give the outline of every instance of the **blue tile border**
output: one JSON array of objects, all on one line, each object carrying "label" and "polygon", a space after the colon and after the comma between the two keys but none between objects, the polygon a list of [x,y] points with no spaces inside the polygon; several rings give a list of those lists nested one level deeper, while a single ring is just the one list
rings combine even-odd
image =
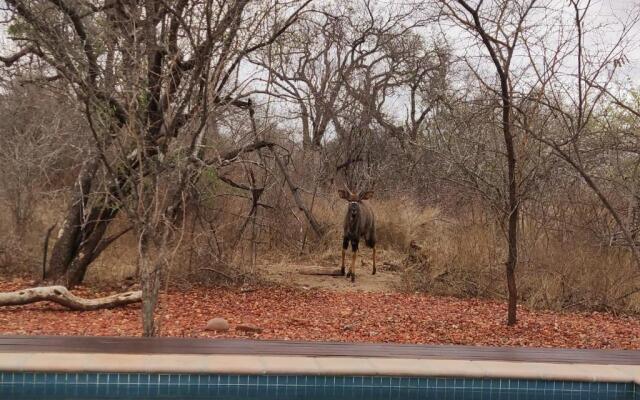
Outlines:
[{"label": "blue tile border", "polygon": [[175,374],[115,373],[60,373],[0,372],[0,398],[4,399],[113,398],[125,397],[129,399],[163,398],[254,399],[264,398],[273,399],[393,399],[404,400],[429,398],[448,399],[540,399],[544,398],[640,400],[640,386],[631,383],[590,382],[517,379],[449,378],[429,377],[274,375]]}]

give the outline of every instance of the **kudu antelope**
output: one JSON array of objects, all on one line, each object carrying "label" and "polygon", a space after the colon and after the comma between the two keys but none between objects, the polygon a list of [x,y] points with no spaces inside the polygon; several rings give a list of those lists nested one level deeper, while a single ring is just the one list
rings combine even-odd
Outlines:
[{"label": "kudu antelope", "polygon": [[374,215],[372,209],[362,201],[372,197],[374,191],[363,191],[357,194],[352,194],[345,186],[345,189],[338,190],[339,196],[349,202],[348,208],[344,221],[344,229],[342,249],[342,256],[341,273],[345,276],[345,257],[346,251],[350,242],[352,249],[352,258],[350,267],[347,275],[353,283],[355,280],[355,266],[360,238],[364,238],[366,245],[373,249],[373,264],[372,275],[376,274],[376,263],[375,259],[376,251],[375,244],[376,246],[375,224]]}]

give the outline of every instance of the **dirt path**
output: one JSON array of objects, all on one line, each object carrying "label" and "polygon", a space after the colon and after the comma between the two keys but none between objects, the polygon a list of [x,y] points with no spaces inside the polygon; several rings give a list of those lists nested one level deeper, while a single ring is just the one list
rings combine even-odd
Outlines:
[{"label": "dirt path", "polygon": [[305,261],[273,263],[264,265],[260,267],[261,274],[267,281],[286,286],[308,289],[318,288],[342,292],[358,291],[371,292],[397,292],[401,281],[401,274],[384,262],[388,259],[382,251],[377,264],[377,272],[375,276],[371,274],[372,269],[371,256],[370,252],[362,253],[362,257],[358,257],[356,271],[356,283],[352,282],[344,276],[316,275],[310,275],[301,273],[313,269],[325,270],[328,272],[340,270],[340,255],[318,262]]}]

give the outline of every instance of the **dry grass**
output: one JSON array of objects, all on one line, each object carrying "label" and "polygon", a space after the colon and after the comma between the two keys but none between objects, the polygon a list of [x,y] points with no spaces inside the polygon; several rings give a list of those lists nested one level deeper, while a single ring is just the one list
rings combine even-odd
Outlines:
[{"label": "dry grass", "polygon": [[[533,308],[561,310],[568,309],[617,311],[632,313],[640,313],[640,293],[631,294],[638,285],[638,271],[633,265],[629,253],[625,249],[613,247],[595,246],[581,237],[565,237],[565,241],[555,240],[553,234],[544,231],[545,240],[525,234],[521,237],[520,250],[520,262],[516,272],[520,301]],[[406,290],[426,291],[435,294],[463,297],[480,297],[506,299],[505,269],[503,264],[506,256],[506,242],[500,229],[488,220],[471,222],[456,220],[445,223],[435,218],[426,234],[416,240],[419,247],[410,252],[403,262],[405,269],[403,284]]]},{"label": "dry grass", "polygon": [[640,294],[630,294],[638,284],[638,273],[627,250],[614,247],[594,246],[579,239],[564,242],[557,241],[543,244],[532,245],[528,252],[528,261],[521,266],[520,279],[520,294],[525,302],[540,308],[561,309],[580,309],[622,311],[636,313],[640,312]]},{"label": "dry grass", "polygon": [[35,207],[34,217],[24,229],[16,229],[9,205],[0,201],[0,226],[4,227],[0,231],[0,275],[8,275],[14,273],[27,273],[34,276],[41,276],[42,270],[42,258],[44,239],[47,228],[55,223],[57,208],[60,201],[44,199]]}]

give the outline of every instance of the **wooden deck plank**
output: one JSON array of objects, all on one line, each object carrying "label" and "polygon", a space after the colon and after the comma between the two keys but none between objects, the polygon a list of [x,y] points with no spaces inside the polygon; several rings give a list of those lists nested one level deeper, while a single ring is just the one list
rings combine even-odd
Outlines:
[{"label": "wooden deck plank", "polygon": [[640,365],[640,351],[624,350],[586,350],[509,347],[488,347],[436,345],[386,344],[362,343],[276,341],[225,339],[167,338],[53,336],[0,336],[0,352],[76,352],[142,354],[207,354],[272,355],[343,357],[379,357],[433,359],[536,362]]}]

